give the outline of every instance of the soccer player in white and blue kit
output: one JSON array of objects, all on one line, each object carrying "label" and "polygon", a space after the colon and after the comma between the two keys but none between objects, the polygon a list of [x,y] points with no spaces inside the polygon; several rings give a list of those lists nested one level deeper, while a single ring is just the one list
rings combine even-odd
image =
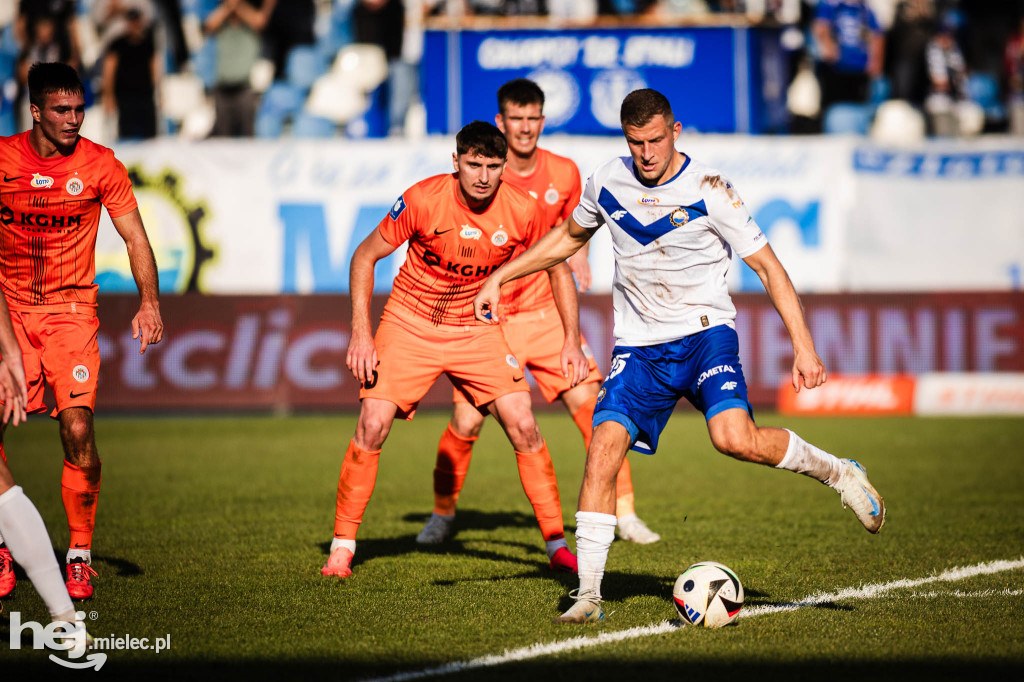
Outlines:
[{"label": "soccer player in white and blue kit", "polygon": [[735,458],[802,473],[833,487],[869,532],[878,533],[884,521],[885,505],[858,462],[840,459],[808,443],[789,430],[755,425],[738,354],[735,310],[725,284],[733,250],[757,273],[790,334],[794,349],[793,388],[815,388],[826,381],[826,369],[816,352],[796,293],[788,275],[731,183],[716,171],[677,151],[674,145],[681,131],[666,97],[653,89],[630,92],[621,105],[620,119],[631,156],[611,160],[594,171],[572,217],[489,277],[475,301],[477,317],[494,322],[502,284],[562,261],[577,251],[605,223],[612,232],[615,261],[613,292],[616,345],[610,369],[599,396],[576,517],[580,585],[574,605],[557,621],[584,622],[603,619],[600,586],[615,528],[615,475],[629,448],[653,455],[660,435],[678,399],[684,397],[705,414],[712,443],[720,451]]}]

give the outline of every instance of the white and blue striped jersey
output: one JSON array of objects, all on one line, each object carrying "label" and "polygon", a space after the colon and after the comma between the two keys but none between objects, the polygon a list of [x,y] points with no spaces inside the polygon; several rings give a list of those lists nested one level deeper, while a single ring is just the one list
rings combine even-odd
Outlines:
[{"label": "white and blue striped jersey", "polygon": [[668,182],[654,187],[645,186],[635,177],[631,157],[616,158],[600,166],[590,178],[572,218],[583,228],[596,229],[607,222],[611,231],[615,262],[613,285],[614,329],[617,345],[646,346],[675,340],[717,325],[734,326],[736,312],[725,283],[733,250],[741,257],[749,256],[769,243],[733,187],[719,172],[687,156],[679,173]]}]

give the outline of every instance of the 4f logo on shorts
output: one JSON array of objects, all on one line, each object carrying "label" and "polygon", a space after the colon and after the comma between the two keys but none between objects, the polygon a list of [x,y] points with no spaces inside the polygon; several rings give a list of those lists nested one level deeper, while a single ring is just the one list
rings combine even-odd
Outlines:
[{"label": "4f logo on shorts", "polygon": [[721,386],[721,390],[726,391],[731,390],[735,390],[739,383],[735,381],[730,381],[725,383]]},{"label": "4f logo on shorts", "polygon": [[630,358],[632,353],[627,353],[614,356],[612,360],[611,367],[606,380],[610,380],[622,372],[626,364],[626,359]]}]

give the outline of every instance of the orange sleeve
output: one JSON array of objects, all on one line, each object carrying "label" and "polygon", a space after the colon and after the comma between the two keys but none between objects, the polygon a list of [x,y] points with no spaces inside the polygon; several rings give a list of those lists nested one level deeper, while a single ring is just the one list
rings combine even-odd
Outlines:
[{"label": "orange sleeve", "polygon": [[559,222],[562,222],[570,216],[579,203],[582,191],[581,181],[578,168],[575,163],[570,160],[566,165],[565,173],[571,180],[570,188],[566,202],[563,204]]},{"label": "orange sleeve", "polygon": [[377,229],[385,241],[396,248],[411,238],[416,231],[418,207],[418,203],[410,205],[410,201],[416,202],[416,193],[414,187],[409,189],[398,198],[387,215],[378,224]]},{"label": "orange sleeve", "polygon": [[112,153],[108,152],[101,160],[106,167],[102,177],[100,189],[100,198],[102,203],[106,208],[111,218],[117,218],[132,212],[138,206],[126,168]]}]

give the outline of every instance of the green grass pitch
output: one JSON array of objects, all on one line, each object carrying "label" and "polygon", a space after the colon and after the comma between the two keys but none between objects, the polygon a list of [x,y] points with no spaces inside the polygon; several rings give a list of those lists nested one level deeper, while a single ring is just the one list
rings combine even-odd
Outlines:
[{"label": "green grass pitch", "polygon": [[[888,521],[878,537],[864,531],[834,492],[805,477],[729,460],[712,451],[701,416],[683,409],[671,420],[655,457],[631,454],[639,513],[664,539],[651,546],[614,543],[604,584],[606,622],[591,626],[554,625],[549,620],[567,607],[574,577],[550,573],[532,512],[518,481],[513,454],[494,422],[484,428],[461,500],[455,539],[437,549],[417,547],[414,538],[431,509],[431,477],[435,447],[448,416],[431,412],[395,426],[384,450],[376,490],[361,528],[353,577],[343,581],[320,577],[333,524],[335,488],[341,458],[354,426],[354,417],[99,418],[96,431],[104,468],[94,555],[96,598],[81,604],[94,636],[171,637],[168,651],[112,651],[100,672],[59,670],[42,651],[9,649],[9,612],[46,622],[45,608],[23,574],[0,615],[0,665],[4,680],[43,679],[59,674],[118,679],[361,679],[413,672],[534,645],[652,625],[676,618],[669,598],[675,577],[692,562],[715,559],[732,567],[745,583],[747,607],[781,604],[850,587],[931,576],[953,567],[1022,558],[1024,547],[1024,419],[793,419],[761,414],[763,425],[787,425],[826,450],[862,461],[888,505]],[[740,619],[736,625],[715,632],[689,628],[453,674],[442,679],[710,679],[809,680],[999,679],[1024,678],[1024,568],[888,591],[869,598],[838,599],[807,608]],[[36,420],[6,434],[6,450],[15,477],[39,507],[62,559],[68,538],[59,492],[61,457],[55,423]],[[563,412],[539,416],[558,470],[566,528],[571,531],[584,456],[577,429]]]}]

